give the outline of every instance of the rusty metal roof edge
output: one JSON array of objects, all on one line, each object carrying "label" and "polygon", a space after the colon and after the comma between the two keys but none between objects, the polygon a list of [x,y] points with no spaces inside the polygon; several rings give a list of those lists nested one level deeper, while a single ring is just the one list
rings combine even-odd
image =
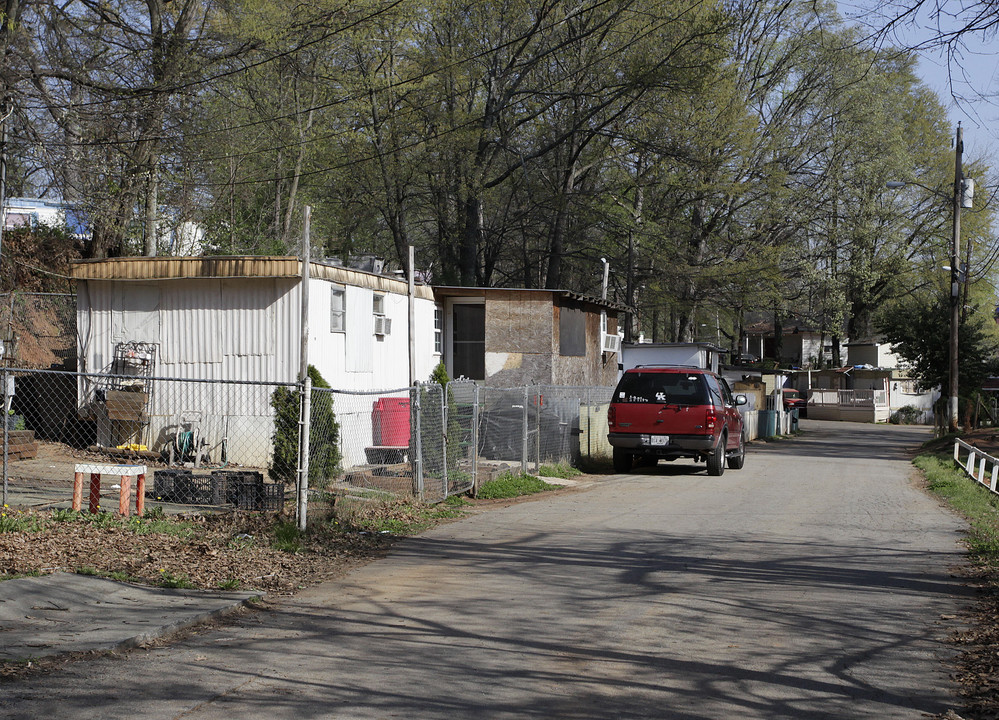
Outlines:
[{"label": "rusty metal roof edge", "polygon": [[505,287],[477,287],[432,285],[434,292],[447,296],[465,295],[470,296],[484,296],[491,292],[529,292],[546,293],[619,311],[626,312],[630,310],[627,305],[597,298],[573,291],[558,289],[525,288]]},{"label": "rusty metal roof edge", "polygon": [[[251,278],[301,278],[301,260],[296,256],[205,256],[201,257],[137,257],[73,261],[70,276],[78,280],[136,281],[200,279]],[[404,295],[408,293],[407,281],[365,271],[312,261],[310,265],[310,277]],[[417,284],[414,289],[417,298],[434,300],[430,286]]]}]

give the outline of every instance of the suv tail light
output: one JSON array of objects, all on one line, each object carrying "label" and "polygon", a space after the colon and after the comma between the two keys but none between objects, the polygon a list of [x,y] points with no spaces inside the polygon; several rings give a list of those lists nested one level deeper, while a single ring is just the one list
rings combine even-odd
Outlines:
[{"label": "suv tail light", "polygon": [[616,426],[616,410],[615,405],[611,404],[608,410],[608,423],[610,427]]},{"label": "suv tail light", "polygon": [[709,409],[706,413],[705,424],[705,428],[709,433],[713,433],[715,429],[716,425],[718,421],[718,415],[714,409]]}]

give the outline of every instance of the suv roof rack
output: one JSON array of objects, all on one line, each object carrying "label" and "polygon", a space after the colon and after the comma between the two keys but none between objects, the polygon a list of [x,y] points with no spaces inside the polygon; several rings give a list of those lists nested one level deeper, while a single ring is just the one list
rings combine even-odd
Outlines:
[{"label": "suv roof rack", "polygon": [[649,368],[658,369],[690,369],[707,370],[707,368],[703,368],[697,365],[673,364],[643,364],[641,365],[636,365],[633,369]]}]

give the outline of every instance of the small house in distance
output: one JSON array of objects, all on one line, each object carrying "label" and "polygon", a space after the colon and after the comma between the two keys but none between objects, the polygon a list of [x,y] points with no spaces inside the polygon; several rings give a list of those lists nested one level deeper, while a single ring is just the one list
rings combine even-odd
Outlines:
[{"label": "small house in distance", "polygon": [[563,290],[485,288],[434,286],[433,291],[439,305],[436,346],[452,379],[464,377],[492,387],[516,387],[530,384],[586,386],[612,386],[616,383],[619,358],[618,313],[625,311],[622,306]]}]

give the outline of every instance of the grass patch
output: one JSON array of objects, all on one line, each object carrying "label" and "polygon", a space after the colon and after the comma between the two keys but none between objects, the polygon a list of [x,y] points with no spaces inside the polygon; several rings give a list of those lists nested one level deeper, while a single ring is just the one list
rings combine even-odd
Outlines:
[{"label": "grass patch", "polygon": [[107,577],[113,580],[121,582],[126,582],[140,584],[142,580],[129,573],[121,571],[113,571],[108,574]]},{"label": "grass patch", "polygon": [[175,574],[165,569],[161,569],[157,585],[164,588],[187,589],[191,589],[195,587],[187,575],[183,573]]},{"label": "grass patch", "polygon": [[37,515],[19,510],[14,510],[5,505],[0,512],[0,533],[9,532],[35,532],[40,530],[42,526]]},{"label": "grass patch", "polygon": [[27,572],[13,573],[0,573],[0,582],[28,577],[39,577],[44,574],[39,571],[25,571]]},{"label": "grass patch", "polygon": [[420,503],[416,501],[402,501],[352,513],[349,519],[334,520],[334,525],[342,531],[357,531],[389,534],[394,535],[412,535],[423,531],[443,521],[460,518],[465,515],[465,506],[469,503],[463,496],[451,496],[443,502],[431,505]]},{"label": "grass patch", "polygon": [[190,522],[158,516],[131,517],[122,521],[122,525],[137,535],[158,534],[169,535],[184,538],[193,537],[196,531],[196,526]]},{"label": "grass patch", "polygon": [[575,468],[567,463],[559,463],[552,465],[541,465],[538,472],[539,475],[545,477],[551,477],[563,479],[569,479],[575,476],[582,474],[582,471]]},{"label": "grass patch", "polygon": [[154,511],[148,511],[142,516],[121,517],[114,513],[104,511],[94,514],[87,512],[59,509],[53,510],[50,515],[38,514],[24,515],[33,519],[36,527],[23,529],[40,529],[49,523],[86,523],[101,529],[125,529],[136,535],[163,534],[184,538],[190,538],[196,534],[197,526],[192,522],[166,516],[160,507]]},{"label": "grass patch", "polygon": [[559,486],[547,483],[536,477],[521,473],[506,473],[497,478],[482,484],[478,491],[477,497],[487,499],[495,499],[510,498],[538,493],[559,488]]},{"label": "grass patch", "polygon": [[218,584],[219,589],[229,591],[238,589],[240,585],[240,581],[236,578],[229,578],[229,579]]},{"label": "grass patch", "polygon": [[296,554],[303,549],[301,533],[295,522],[281,522],[274,527],[274,539],[272,543],[272,547],[278,550],[294,554]]},{"label": "grass patch", "polygon": [[917,457],[914,463],[925,475],[930,490],[945,500],[969,520],[970,532],[968,537],[969,555],[972,561],[987,564],[999,564],[999,497],[979,485],[954,463],[952,455],[946,454],[930,454]]}]

